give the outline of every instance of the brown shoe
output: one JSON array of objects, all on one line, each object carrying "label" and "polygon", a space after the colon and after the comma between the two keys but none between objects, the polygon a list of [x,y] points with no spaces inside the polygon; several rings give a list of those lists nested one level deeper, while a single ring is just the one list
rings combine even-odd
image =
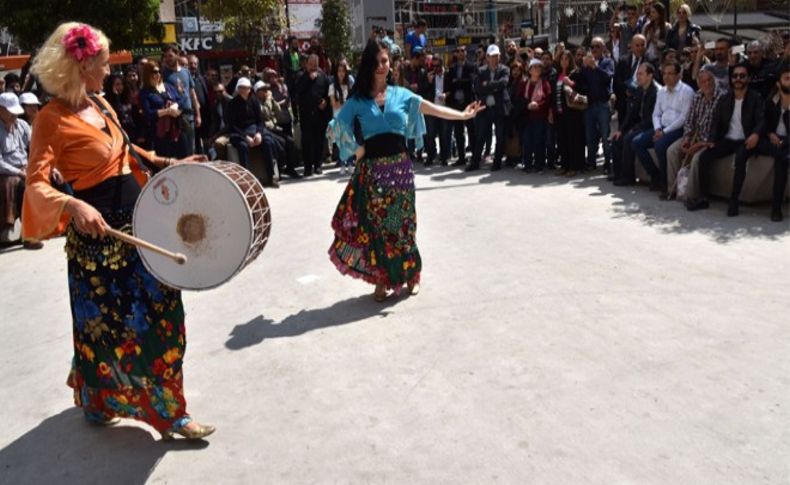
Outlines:
[{"label": "brown shoe", "polygon": [[23,248],[27,250],[39,250],[43,248],[43,244],[44,243],[40,242],[25,241],[24,243],[23,241]]}]

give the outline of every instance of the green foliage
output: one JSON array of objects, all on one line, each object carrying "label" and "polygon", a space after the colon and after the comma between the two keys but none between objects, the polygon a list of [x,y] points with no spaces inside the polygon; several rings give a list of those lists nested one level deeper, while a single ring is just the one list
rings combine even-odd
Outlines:
[{"label": "green foliage", "polygon": [[322,16],[320,22],[320,30],[323,44],[327,52],[328,57],[335,62],[342,57],[349,57],[351,50],[352,27],[350,19],[349,7],[347,0],[324,0],[322,4]]},{"label": "green foliage", "polygon": [[274,37],[282,34],[286,24],[284,4],[282,0],[205,0],[202,4],[201,13],[212,20],[224,22],[224,35],[228,37],[236,37],[245,45],[251,57],[255,57],[260,45],[262,35],[266,37]]},{"label": "green foliage", "polygon": [[102,30],[110,39],[113,50],[126,49],[141,44],[145,37],[160,37],[162,33],[161,26],[158,22],[159,0],[0,0],[0,24],[6,27],[24,50],[33,50],[40,46],[59,24],[69,21],[84,22]]}]

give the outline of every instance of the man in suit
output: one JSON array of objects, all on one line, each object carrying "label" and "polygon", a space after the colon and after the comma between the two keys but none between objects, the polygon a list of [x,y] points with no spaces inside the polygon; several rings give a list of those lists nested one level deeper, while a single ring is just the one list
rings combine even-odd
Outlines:
[{"label": "man in suit", "polygon": [[500,63],[500,50],[496,44],[491,44],[486,51],[486,65],[479,70],[475,83],[475,91],[480,101],[486,105],[487,109],[483,110],[475,119],[476,140],[473,149],[472,161],[464,170],[471,171],[479,169],[482,156],[483,145],[491,133],[491,125],[494,124],[494,132],[497,140],[492,170],[500,170],[504,153],[505,135],[504,125],[506,116],[510,113],[511,103],[507,88],[510,75],[509,69]]},{"label": "man in suit", "polygon": [[764,101],[758,92],[749,89],[749,69],[747,64],[741,63],[732,68],[730,78],[731,90],[721,98],[714,109],[711,131],[711,141],[700,157],[701,192],[706,191],[705,170],[711,161],[735,154],[735,171],[731,196],[727,214],[731,217],[737,216],[739,212],[738,201],[745,176],[747,159],[757,153],[756,149],[765,125],[765,116]]},{"label": "man in suit", "polygon": [[305,70],[297,82],[296,87],[302,134],[302,148],[304,163],[304,176],[311,176],[314,170],[318,175],[322,173],[321,168],[326,128],[332,116],[332,110],[328,95],[329,85],[329,78],[319,67],[319,57],[315,54],[311,54],[308,58]]},{"label": "man in suit", "polygon": [[636,137],[646,133],[652,135],[653,131],[652,117],[658,90],[658,86],[655,81],[655,68],[651,63],[645,62],[640,65],[636,72],[638,84],[633,101],[630,105],[628,112],[618,130],[612,136],[614,185],[619,186],[633,185],[635,181],[635,153],[632,144]]},{"label": "man in suit", "polygon": [[[463,46],[458,46],[455,53],[455,61],[450,67],[446,74],[445,91],[447,106],[457,110],[462,110],[473,101],[473,85],[477,70],[475,65],[467,61],[467,49]],[[464,134],[464,126],[468,134],[469,144],[473,148],[475,139],[474,118],[466,121],[448,121],[451,125],[458,153],[458,159],[452,166],[466,166],[466,146]]]},{"label": "man in suit", "polygon": [[629,108],[629,104],[633,102],[633,98],[638,87],[637,74],[637,70],[640,65],[645,62],[650,62],[655,68],[657,64],[657,60],[646,55],[646,39],[642,34],[637,34],[632,37],[630,48],[630,53],[620,57],[616,64],[613,82],[613,90],[616,97],[615,105],[618,118],[618,123],[624,123]]}]

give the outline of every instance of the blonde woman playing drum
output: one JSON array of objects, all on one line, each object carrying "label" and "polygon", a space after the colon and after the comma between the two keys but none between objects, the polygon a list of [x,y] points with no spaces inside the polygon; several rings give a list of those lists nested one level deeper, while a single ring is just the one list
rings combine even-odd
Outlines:
[{"label": "blonde woman playing drum", "polygon": [[[141,420],[151,425],[168,440],[176,433],[190,439],[199,439],[212,433],[215,428],[194,422],[187,413],[182,377],[182,365],[185,347],[184,313],[179,292],[156,281],[145,268],[135,248],[103,235],[109,226],[129,233],[133,205],[146,177],[131,152],[110,105],[101,98],[89,98],[88,93],[100,92],[104,78],[109,74],[109,41],[101,31],[84,24],[66,23],[56,29],[41,48],[32,68],[45,89],[55,97],[38,115],[32,137],[23,210],[23,239],[38,241],[66,231],[69,288],[73,322],[74,359],[67,384],[74,389],[75,404],[82,408],[87,420],[98,425],[114,424],[120,417]],[[175,161],[134,147],[146,163],[160,167],[199,160],[197,156]],[[73,197],[55,190],[50,184],[50,173],[57,168],[76,191]]]}]

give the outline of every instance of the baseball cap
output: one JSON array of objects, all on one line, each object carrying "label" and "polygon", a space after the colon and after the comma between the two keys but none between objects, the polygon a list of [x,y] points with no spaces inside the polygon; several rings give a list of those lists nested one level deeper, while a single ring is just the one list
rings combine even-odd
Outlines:
[{"label": "baseball cap", "polygon": [[236,87],[237,89],[241,87],[245,87],[250,88],[252,87],[251,81],[246,77],[240,77],[237,82]]},{"label": "baseball cap", "polygon": [[257,92],[259,90],[265,87],[265,83],[262,81],[258,81],[254,84],[253,89],[253,91]]},{"label": "baseball cap", "polygon": [[15,93],[7,92],[0,94],[0,106],[7,109],[10,113],[16,115],[21,115],[25,113],[19,102],[19,100]]},{"label": "baseball cap", "polygon": [[487,49],[486,54],[488,56],[500,55],[500,51],[499,47],[495,44],[490,44]]},{"label": "baseball cap", "polygon": [[25,105],[41,105],[41,104],[35,94],[31,92],[24,92],[19,96],[19,100],[20,104]]},{"label": "baseball cap", "polygon": [[541,60],[532,58],[534,59],[531,59],[528,65],[528,70],[535,66],[540,66],[542,69],[543,64],[542,64]]}]

